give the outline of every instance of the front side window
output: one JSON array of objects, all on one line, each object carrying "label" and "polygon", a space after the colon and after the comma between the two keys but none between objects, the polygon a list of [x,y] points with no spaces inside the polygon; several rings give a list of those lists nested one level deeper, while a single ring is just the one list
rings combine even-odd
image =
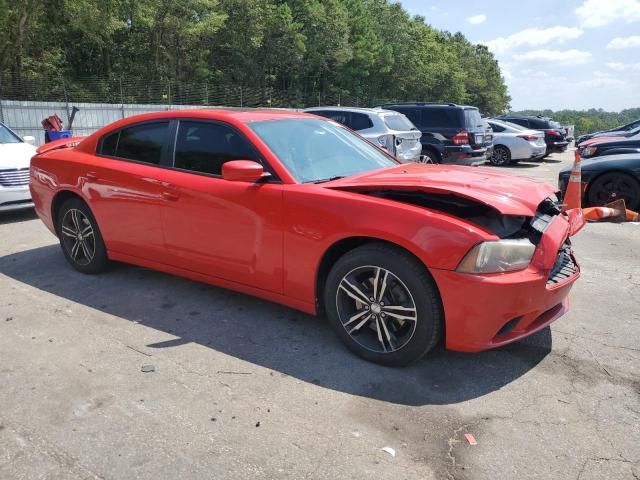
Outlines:
[{"label": "front side window", "polygon": [[103,138],[100,149],[100,154],[130,160],[138,161],[157,165],[161,163],[162,151],[169,132],[169,122],[155,122],[135,125],[113,133]]},{"label": "front side window", "polygon": [[234,160],[251,160],[259,162],[259,158],[247,140],[231,127],[221,124],[197,121],[180,121],[176,141],[174,167],[195,172],[217,175],[222,175],[222,165],[226,162]]},{"label": "front side window", "polygon": [[314,182],[357,174],[397,165],[396,161],[359,136],[332,122],[318,119],[281,119],[252,122],[247,125],[251,128],[280,160],[298,182]]},{"label": "front side window", "polygon": [[7,128],[3,125],[0,125],[0,144],[18,143],[22,143],[21,139],[15,135]]}]

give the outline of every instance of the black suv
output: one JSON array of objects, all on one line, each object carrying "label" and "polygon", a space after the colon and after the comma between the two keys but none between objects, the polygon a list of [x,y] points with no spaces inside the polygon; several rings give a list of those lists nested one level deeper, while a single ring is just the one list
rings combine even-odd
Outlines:
[{"label": "black suv", "polygon": [[407,116],[422,133],[421,141],[423,146],[422,153],[428,160],[434,163],[449,163],[467,165],[485,162],[493,153],[493,136],[491,130],[487,130],[477,107],[449,104],[417,102],[410,103],[382,104],[378,107],[397,111]]},{"label": "black suv", "polygon": [[495,118],[517,124],[530,129],[544,131],[545,135],[545,141],[547,148],[545,156],[551,153],[561,153],[567,150],[569,143],[565,136],[563,126],[547,117],[539,116],[509,115],[503,115]]}]

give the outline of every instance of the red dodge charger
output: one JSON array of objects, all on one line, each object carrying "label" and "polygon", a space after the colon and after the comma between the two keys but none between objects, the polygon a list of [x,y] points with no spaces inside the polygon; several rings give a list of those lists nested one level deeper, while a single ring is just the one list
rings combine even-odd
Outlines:
[{"label": "red dodge charger", "polygon": [[103,271],[111,260],[135,264],[254,295],[313,314],[324,313],[337,334],[352,351],[370,361],[399,366],[419,359],[443,338],[447,349],[478,351],[507,344],[538,331],[566,312],[568,292],[580,273],[568,238],[582,226],[561,210],[553,186],[479,168],[400,163],[385,152],[338,123],[308,114],[273,111],[190,110],[161,112],[123,119],[85,138],[44,145],[32,160],[30,188],[39,217],[59,239],[65,257],[76,270],[87,274]]}]

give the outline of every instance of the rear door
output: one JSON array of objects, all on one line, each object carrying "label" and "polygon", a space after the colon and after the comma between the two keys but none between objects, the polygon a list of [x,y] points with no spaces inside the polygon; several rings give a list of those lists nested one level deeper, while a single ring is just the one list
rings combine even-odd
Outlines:
[{"label": "rear door", "polygon": [[132,125],[103,137],[99,143],[95,165],[87,170],[85,180],[85,187],[92,198],[91,204],[100,226],[105,243],[109,250],[145,259],[156,259],[164,255],[164,243],[160,213],[164,200],[165,186],[162,178],[167,160],[167,142],[169,135],[170,121],[156,121]]},{"label": "rear door", "polygon": [[184,119],[178,122],[173,167],[168,173],[167,180],[171,185],[173,197],[163,208],[162,217],[167,253],[170,263],[185,269],[265,290],[281,293],[283,282],[282,260],[283,254],[283,238],[282,219],[283,211],[282,186],[274,175],[271,183],[232,182],[223,179],[221,173],[224,162],[235,160],[251,160],[263,163],[267,171],[269,167],[246,137],[231,125],[220,122]]}]

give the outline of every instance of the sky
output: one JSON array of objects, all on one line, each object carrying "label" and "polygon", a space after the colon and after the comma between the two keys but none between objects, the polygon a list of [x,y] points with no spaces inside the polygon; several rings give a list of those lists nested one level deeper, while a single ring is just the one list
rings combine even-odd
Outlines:
[{"label": "sky", "polygon": [[438,29],[462,33],[472,42],[486,44],[498,60],[512,99],[511,104],[513,110],[549,108],[553,110],[601,108],[608,111],[619,111],[626,108],[640,107],[640,0],[538,0],[534,1],[484,0],[400,0],[401,4],[412,14],[424,16],[427,23]]}]

